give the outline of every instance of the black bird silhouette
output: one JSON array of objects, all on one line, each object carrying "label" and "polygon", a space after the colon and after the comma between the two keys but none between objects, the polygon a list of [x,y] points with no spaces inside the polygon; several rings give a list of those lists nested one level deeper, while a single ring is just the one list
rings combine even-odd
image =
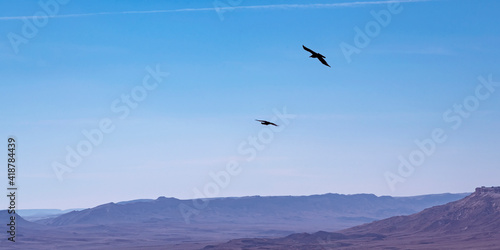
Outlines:
[{"label": "black bird silhouette", "polygon": [[329,67],[331,66],[329,65],[328,64],[324,59],[325,57],[326,59],[326,57],[308,48],[303,45],[304,50],[305,50],[311,53],[313,55],[309,56],[312,58],[316,58],[323,64]]},{"label": "black bird silhouette", "polygon": [[279,126],[277,124],[264,120],[260,120],[256,119],[256,121],[258,121],[263,125],[270,125]]}]

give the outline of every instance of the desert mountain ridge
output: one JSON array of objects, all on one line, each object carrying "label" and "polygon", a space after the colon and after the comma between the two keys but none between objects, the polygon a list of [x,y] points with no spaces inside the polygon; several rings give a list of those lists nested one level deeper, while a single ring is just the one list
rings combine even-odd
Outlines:
[{"label": "desert mountain ridge", "polygon": [[208,245],[204,249],[220,250],[227,249],[342,249],[499,249],[500,243],[500,187],[479,187],[470,195],[462,199],[442,205],[435,206],[414,214],[403,216],[396,216],[334,232],[299,233],[279,238],[249,238],[232,240],[226,243],[218,245]]},{"label": "desert mountain ridge", "polygon": [[260,223],[269,224],[272,220],[277,224],[288,225],[284,228],[310,231],[318,227],[323,230],[335,230],[396,215],[404,215],[411,214],[432,206],[442,204],[465,197],[468,194],[439,194],[402,197],[378,196],[371,194],[358,194],[348,195],[328,193],[321,195],[299,196],[256,196],[217,198],[212,198],[205,201],[199,199],[191,200],[183,200],[161,196],[154,200],[145,199],[114,203],[108,203],[91,208],[78,211],[74,211],[52,218],[35,221],[41,224],[55,226],[86,224],[145,223],[180,223],[184,224],[223,223]]},{"label": "desert mountain ridge", "polygon": [[[320,230],[330,232],[339,230],[397,215],[406,215],[418,212],[426,208],[458,200],[469,194],[441,194],[404,197],[376,196],[372,194],[360,194],[348,195],[330,194],[303,196],[259,196],[216,198],[205,200],[181,200],[174,198],[145,199],[103,204],[92,208],[67,213],[53,217],[19,223],[16,245],[17,249],[51,249],[58,248],[99,249],[106,246],[126,247],[132,249],[168,249],[177,250],[200,249],[208,245],[216,245],[234,239],[246,237],[282,237],[296,233],[304,235]],[[189,222],[184,219],[181,208],[193,208]],[[201,207],[195,205],[206,204]]]}]

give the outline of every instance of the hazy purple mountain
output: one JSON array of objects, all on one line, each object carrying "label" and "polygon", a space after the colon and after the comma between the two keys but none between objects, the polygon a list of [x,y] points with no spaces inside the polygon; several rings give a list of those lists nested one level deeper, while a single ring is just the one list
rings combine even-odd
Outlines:
[{"label": "hazy purple mountain", "polygon": [[[257,196],[234,198],[222,198],[210,199],[205,208],[196,210],[197,214],[190,217],[190,223],[263,223],[295,223],[303,230],[320,228],[321,229],[339,229],[396,215],[404,215],[418,212],[425,208],[463,198],[467,194],[451,194],[429,195],[409,197],[394,197],[384,196],[378,197],[371,194],[343,195],[336,194],[326,194],[322,195],[302,196],[286,196],[264,197]],[[40,223],[48,225],[101,224],[124,223],[152,223],[157,222],[186,223],[181,213],[180,206],[195,208],[192,200],[183,200],[161,197],[155,200],[141,200],[117,203],[110,203],[79,211],[74,211],[54,218],[38,221]]]},{"label": "hazy purple mountain", "polygon": [[[138,200],[104,204],[93,208],[70,212],[56,217],[40,220],[31,226],[21,227],[19,233],[21,242],[16,242],[17,249],[52,249],[56,248],[99,249],[119,246],[120,249],[140,249],[146,247],[150,249],[200,249],[207,245],[221,243],[235,238],[252,237],[282,237],[293,233],[314,232],[319,230],[333,231],[396,215],[410,214],[432,206],[442,204],[463,198],[467,194],[446,194],[409,197],[393,197],[385,196],[379,197],[369,194],[347,195],[325,194],[323,195],[262,197],[258,196],[234,198],[213,198],[204,203],[200,200],[183,200],[161,197],[154,200]],[[180,207],[196,208],[195,203],[207,205],[195,210],[188,225],[180,211]]]},{"label": "hazy purple mountain", "polygon": [[16,228],[22,227],[23,228],[45,228],[44,226],[37,223],[30,222],[26,220],[20,215],[17,213],[8,214],[8,210],[0,210],[0,220],[2,225],[10,223],[10,217],[13,216],[15,217]]},{"label": "hazy purple mountain", "polygon": [[20,215],[26,220],[31,221],[35,221],[43,219],[52,218],[56,217],[69,212],[83,210],[81,209],[69,209],[65,210],[57,209],[18,209],[20,210],[16,210],[16,213]]},{"label": "hazy purple mountain", "polygon": [[499,249],[500,245],[500,187],[484,188],[479,188],[472,194],[460,200],[426,209],[418,213],[407,216],[397,216],[331,233],[322,231],[311,234],[306,233],[294,234],[280,238],[256,238],[236,239],[220,245],[208,245],[204,249],[222,250],[227,249],[332,249],[459,249]]},{"label": "hazy purple mountain", "polygon": [[427,233],[435,235],[443,235],[459,233],[484,233],[493,232],[500,233],[500,187],[478,188],[474,193],[460,200],[443,205],[429,208],[418,213],[407,216],[398,216],[344,230],[342,231],[347,233],[351,232],[362,233],[372,232],[376,231],[380,233],[395,233],[402,234]]}]

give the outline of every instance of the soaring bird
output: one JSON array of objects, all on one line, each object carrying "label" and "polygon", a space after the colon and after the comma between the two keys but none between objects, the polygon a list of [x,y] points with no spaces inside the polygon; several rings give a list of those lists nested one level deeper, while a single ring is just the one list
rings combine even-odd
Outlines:
[{"label": "soaring bird", "polygon": [[279,126],[277,124],[264,120],[260,120],[256,119],[256,121],[258,121],[263,125],[270,125]]},{"label": "soaring bird", "polygon": [[324,60],[325,56],[321,55],[321,54],[314,51],[308,48],[303,45],[304,50],[305,50],[311,53],[313,55],[309,56],[312,58],[316,58],[323,64],[329,67],[330,67],[326,61]]}]

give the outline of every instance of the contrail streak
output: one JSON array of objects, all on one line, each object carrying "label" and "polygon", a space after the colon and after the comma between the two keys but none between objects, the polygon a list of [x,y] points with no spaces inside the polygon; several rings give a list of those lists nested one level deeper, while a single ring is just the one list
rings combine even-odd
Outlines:
[{"label": "contrail streak", "polygon": [[[430,0],[383,0],[379,1],[366,1],[350,2],[326,4],[288,4],[266,5],[223,7],[218,8],[218,10],[233,10],[237,9],[246,10],[259,10],[288,9],[334,8],[349,7],[359,7],[369,5],[375,5],[393,3],[422,2],[431,1]],[[129,11],[113,12],[98,12],[90,13],[68,14],[49,16],[20,16],[0,17],[0,20],[20,20],[28,18],[71,18],[92,16],[111,15],[138,14],[170,13],[181,12],[199,12],[214,11],[215,7],[209,8],[190,8],[166,10]]]}]

